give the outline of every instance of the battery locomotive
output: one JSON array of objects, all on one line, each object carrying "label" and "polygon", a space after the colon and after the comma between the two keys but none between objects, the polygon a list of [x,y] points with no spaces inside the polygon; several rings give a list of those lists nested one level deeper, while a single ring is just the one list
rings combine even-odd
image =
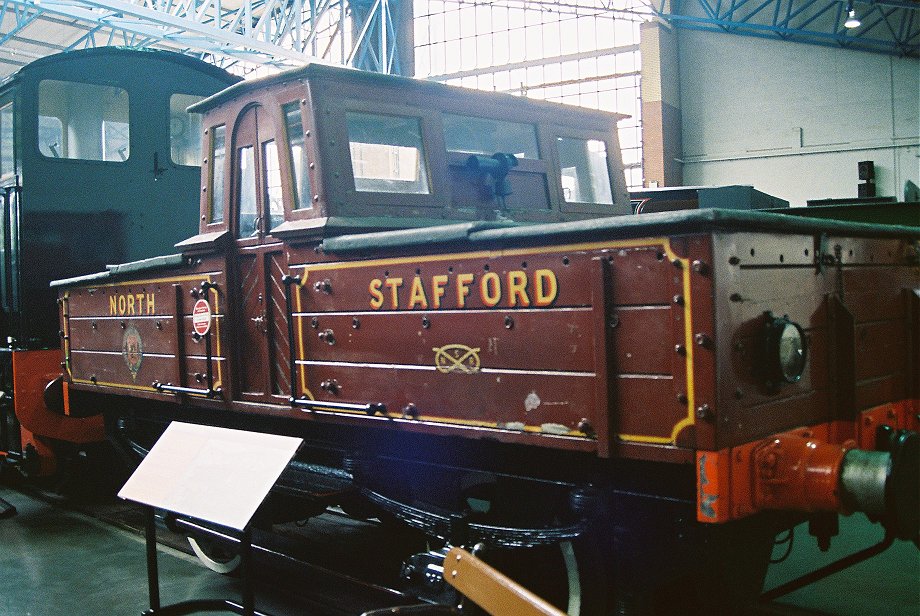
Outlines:
[{"label": "battery locomotive", "polygon": [[[732,613],[759,593],[776,533],[809,518],[820,541],[829,542],[839,513],[865,512],[894,538],[917,539],[917,443],[920,258],[917,229],[719,208],[631,216],[612,114],[313,64],[230,87],[190,108],[204,117],[198,233],[178,243],[172,253],[57,282],[67,413],[101,416],[123,446],[142,453],[172,419],[300,436],[307,442],[269,497],[267,522],[308,517],[329,504],[406,523],[446,545],[484,545],[483,557],[573,614],[689,612]],[[408,554],[400,574],[416,594],[434,600],[447,596],[438,578],[426,574],[442,552]]]},{"label": "battery locomotive", "polygon": [[28,64],[0,83],[0,338],[0,464],[13,463],[30,476],[59,474],[64,459],[77,459],[78,452],[105,440],[100,418],[79,420],[64,415],[60,381],[48,389],[48,405],[31,404],[36,392],[22,387],[45,387],[60,371],[60,337],[55,294],[48,282],[117,263],[160,255],[197,228],[197,187],[200,174],[200,114],[187,114],[186,107],[240,80],[235,76],[197,59],[171,52],[104,47],[59,53]]}]

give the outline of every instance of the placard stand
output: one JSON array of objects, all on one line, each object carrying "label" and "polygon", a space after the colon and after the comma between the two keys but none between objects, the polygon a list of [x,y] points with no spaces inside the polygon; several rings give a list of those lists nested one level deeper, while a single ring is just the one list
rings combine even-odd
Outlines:
[{"label": "placard stand", "polygon": [[[252,560],[251,527],[247,525],[243,530],[238,533],[240,564],[241,600],[237,602],[229,599],[202,599],[190,600],[162,606],[160,602],[157,547],[156,549],[156,528],[155,507],[145,505],[145,528],[147,571],[150,607],[142,614],[152,616],[178,616],[202,612],[229,611],[245,616],[271,616],[268,614],[255,610],[255,597],[252,577],[251,558]],[[227,529],[228,533],[233,533],[233,529]]]},{"label": "placard stand", "polygon": [[[252,578],[251,518],[301,444],[303,439],[173,422],[159,439],[119,493],[120,497],[144,505],[147,571],[150,607],[144,614],[152,616],[178,616],[200,612],[228,611],[247,616],[268,616],[256,611]],[[155,508],[215,524],[226,534],[237,540],[240,548],[242,596],[241,601],[214,599],[191,600],[161,606],[157,555]]]}]

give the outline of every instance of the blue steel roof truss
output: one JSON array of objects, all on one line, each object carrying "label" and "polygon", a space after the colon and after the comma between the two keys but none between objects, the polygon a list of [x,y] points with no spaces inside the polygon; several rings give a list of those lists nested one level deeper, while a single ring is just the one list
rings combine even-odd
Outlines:
[{"label": "blue steel roof truss", "polygon": [[847,0],[652,0],[652,8],[660,18],[679,28],[720,32],[876,52],[899,56],[920,57],[920,2],[913,0],[858,0],[852,3],[862,24],[850,30],[843,25],[847,15]]}]

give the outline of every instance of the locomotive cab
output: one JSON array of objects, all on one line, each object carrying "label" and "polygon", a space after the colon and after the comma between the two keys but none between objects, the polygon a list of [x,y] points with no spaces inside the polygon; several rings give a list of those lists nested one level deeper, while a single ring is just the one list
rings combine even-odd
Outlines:
[{"label": "locomotive cab", "polygon": [[451,222],[506,219],[522,222],[551,222],[630,213],[615,128],[616,115],[517,98],[496,102],[492,97],[468,90],[459,98],[453,89],[436,83],[390,77],[316,64],[283,75],[239,84],[192,107],[191,111],[205,113],[205,138],[209,152],[202,166],[201,234],[207,238],[225,232],[238,239],[269,236],[274,238],[321,237],[345,232],[431,226]]},{"label": "locomotive cab", "polygon": [[[75,422],[65,415],[63,390],[59,378],[61,336],[55,294],[48,282],[123,262],[149,257],[171,250],[174,243],[194,232],[198,222],[196,212],[200,157],[201,115],[188,113],[186,107],[240,80],[223,70],[193,58],[171,52],[102,47],[61,53],[32,62],[0,83],[0,391],[0,462],[16,461],[27,474],[40,475],[55,471],[53,449],[72,455],[104,439],[100,421]],[[49,380],[56,382],[47,394],[50,410],[40,399]],[[164,218],[173,222],[167,229],[159,224]]]}]

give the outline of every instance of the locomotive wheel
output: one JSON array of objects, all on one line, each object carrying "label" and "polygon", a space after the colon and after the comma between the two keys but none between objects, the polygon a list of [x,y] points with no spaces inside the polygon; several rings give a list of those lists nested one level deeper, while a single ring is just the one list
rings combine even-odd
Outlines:
[{"label": "locomotive wheel", "polygon": [[241,560],[237,550],[212,539],[201,537],[186,536],[188,541],[194,553],[204,566],[217,573],[224,575],[233,575],[239,568]]}]

